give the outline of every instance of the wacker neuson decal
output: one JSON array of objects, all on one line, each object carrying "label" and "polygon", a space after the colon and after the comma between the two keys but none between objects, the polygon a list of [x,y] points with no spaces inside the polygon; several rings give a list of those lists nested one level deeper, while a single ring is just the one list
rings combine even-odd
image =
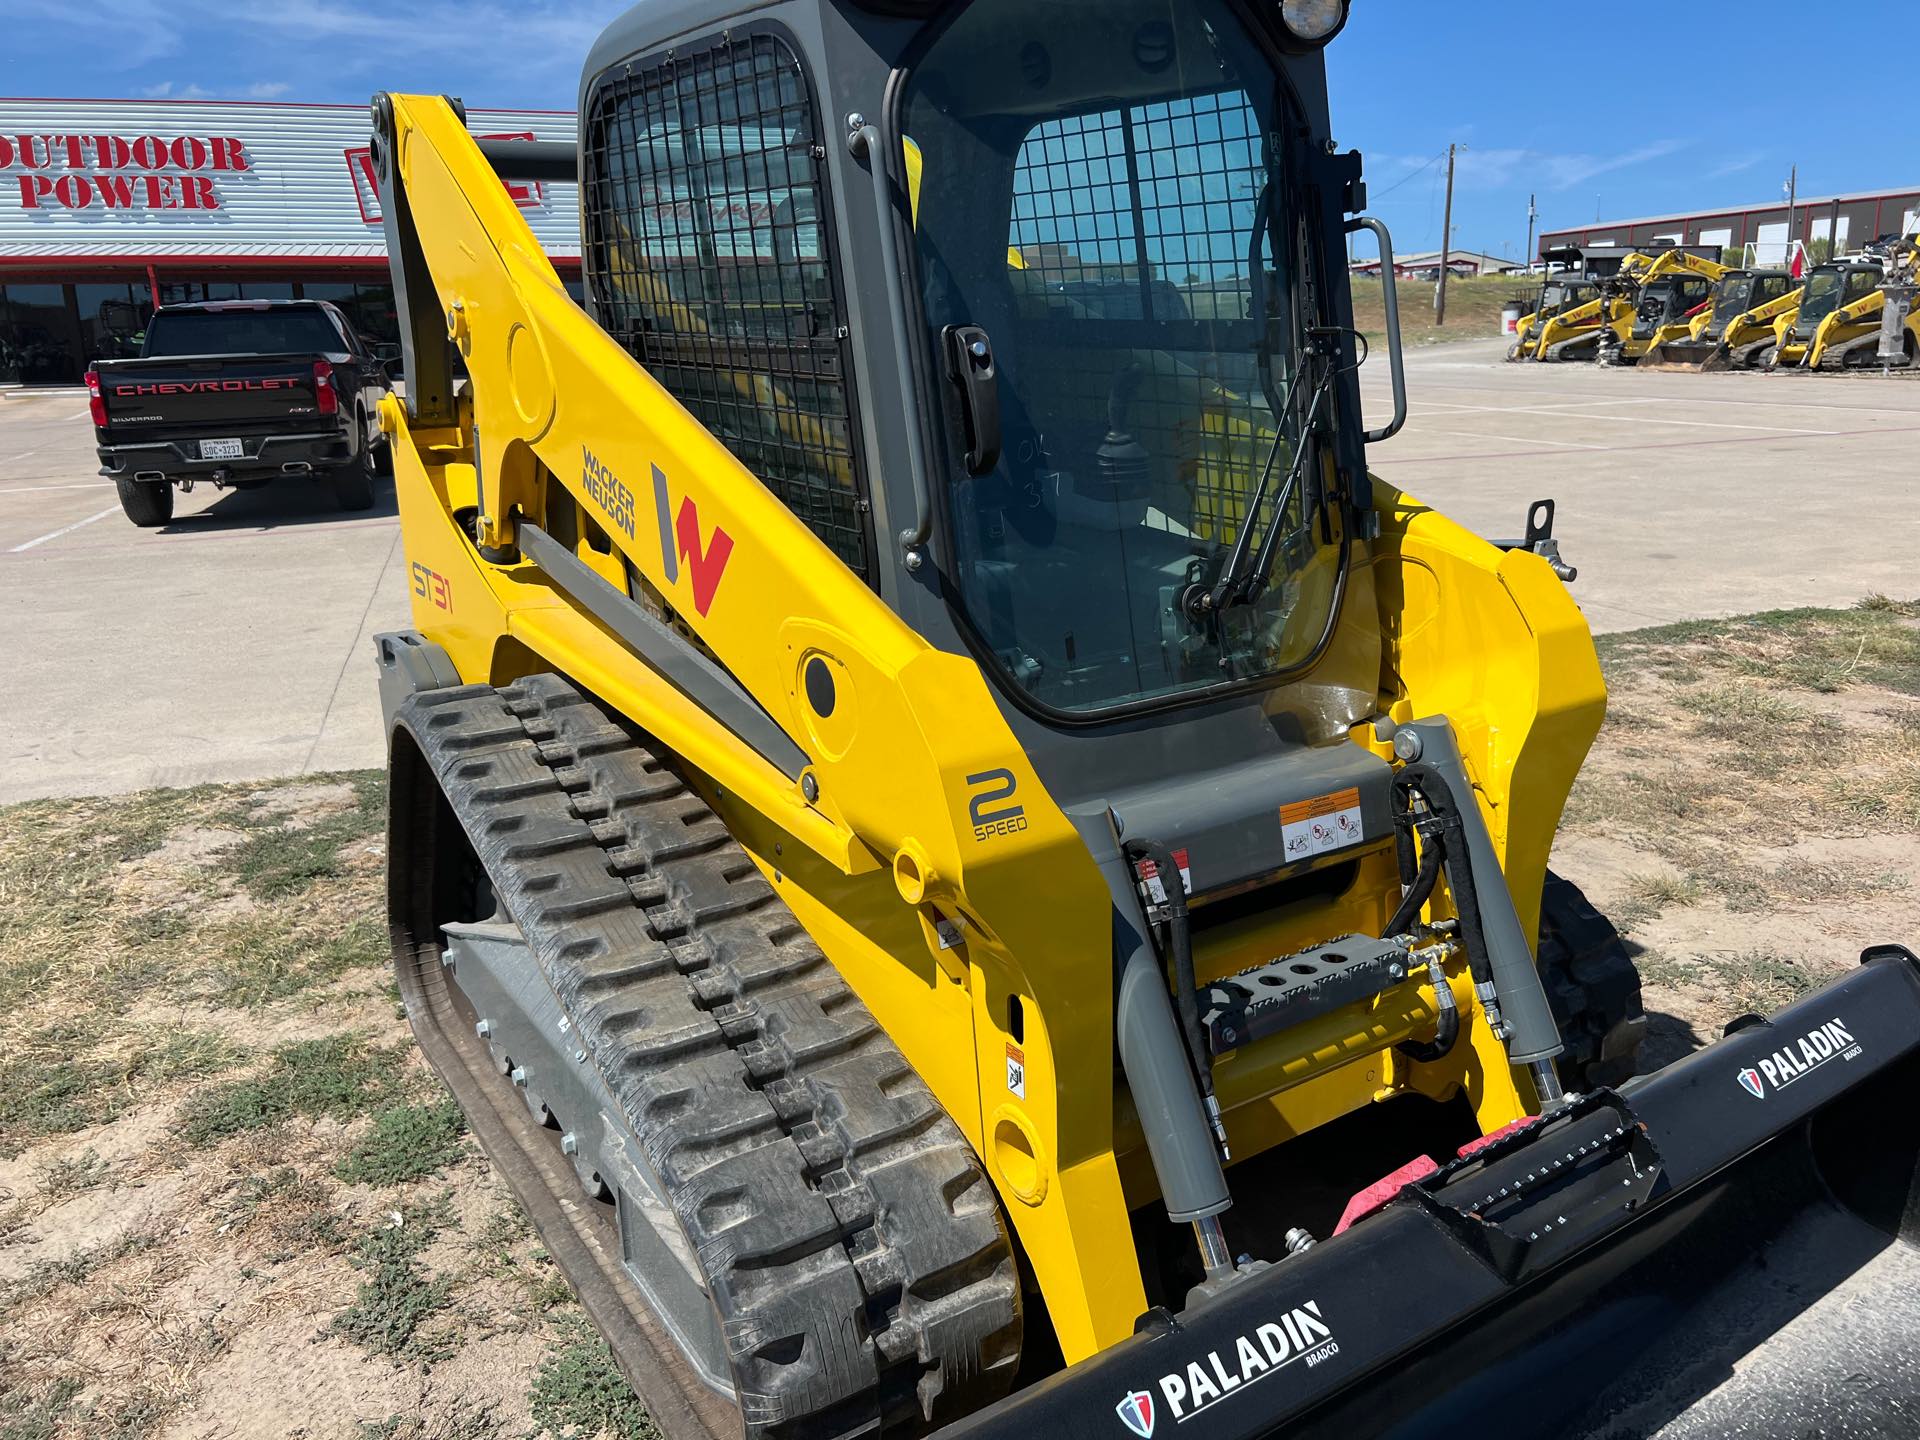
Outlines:
[{"label": "wacker neuson decal", "polygon": [[1176,1425],[1185,1423],[1240,1390],[1300,1360],[1310,1369],[1340,1352],[1316,1301],[1311,1300],[1284,1313],[1277,1322],[1262,1323],[1252,1333],[1236,1336],[1232,1346],[1219,1348],[1158,1379],[1159,1397],[1148,1391],[1135,1391],[1116,1404],[1116,1413],[1124,1425],[1142,1440],[1151,1440],[1159,1415],[1161,1400]]},{"label": "wacker neuson decal", "polygon": [[1792,1085],[1834,1059],[1851,1060],[1864,1052],[1842,1020],[1834,1019],[1800,1038],[1797,1043],[1778,1049],[1772,1056],[1758,1060],[1756,1066],[1739,1070],[1737,1078],[1742,1087],[1757,1099],[1764,1099],[1769,1089],[1780,1090]]}]

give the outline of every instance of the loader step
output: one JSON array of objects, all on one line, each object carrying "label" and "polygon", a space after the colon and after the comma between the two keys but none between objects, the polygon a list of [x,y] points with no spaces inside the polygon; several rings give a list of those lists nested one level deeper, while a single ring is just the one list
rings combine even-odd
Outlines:
[{"label": "loader step", "polygon": [[[654,1306],[691,1292],[711,1313],[653,1315],[685,1350],[716,1339],[749,1436],[916,1433],[1005,1394],[1018,1359],[1021,1327],[1017,1275],[993,1191],[964,1137],[710,808],[659,756],[564,681],[540,675],[500,689],[472,686],[422,692],[404,702],[396,722],[414,741],[484,872],[485,891],[465,915],[447,914],[449,979],[467,983],[494,1056],[536,1120],[554,1128],[580,1179],[570,1198],[609,1196],[617,1203],[623,1258]],[[681,1275],[645,1270],[648,1256]]]}]

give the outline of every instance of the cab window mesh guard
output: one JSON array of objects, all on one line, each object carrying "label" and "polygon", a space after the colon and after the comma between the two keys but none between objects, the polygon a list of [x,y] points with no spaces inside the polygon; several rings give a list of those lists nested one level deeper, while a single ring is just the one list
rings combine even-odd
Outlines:
[{"label": "cab window mesh guard", "polygon": [[869,576],[869,534],[854,448],[841,340],[844,323],[831,268],[826,184],[814,107],[797,57],[777,36],[756,32],[685,49],[662,58],[611,72],[590,101],[583,196],[589,296],[595,319],[848,565]]}]

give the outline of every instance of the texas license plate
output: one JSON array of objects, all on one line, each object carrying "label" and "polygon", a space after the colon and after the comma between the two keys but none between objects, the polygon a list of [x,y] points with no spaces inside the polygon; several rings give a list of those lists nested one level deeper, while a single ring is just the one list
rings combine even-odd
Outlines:
[{"label": "texas license plate", "polygon": [[244,458],[243,441],[237,438],[227,439],[208,439],[199,441],[199,451],[201,459],[235,459]]}]

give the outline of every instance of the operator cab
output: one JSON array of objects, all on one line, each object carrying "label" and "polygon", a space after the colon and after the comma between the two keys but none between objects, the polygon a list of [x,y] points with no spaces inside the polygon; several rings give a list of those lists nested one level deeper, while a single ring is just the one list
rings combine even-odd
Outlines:
[{"label": "operator cab", "polygon": [[1705,338],[1719,339],[1736,318],[1748,312],[1762,308],[1790,294],[1800,283],[1786,271],[1771,270],[1765,271],[1742,270],[1729,273],[1720,283],[1715,296],[1713,312]]},{"label": "operator cab", "polygon": [[1585,277],[1552,276],[1543,283],[1536,312],[1540,318],[1545,319],[1560,315],[1597,299],[1599,295],[1597,283]]},{"label": "operator cab", "polygon": [[1637,340],[1651,340],[1660,328],[1680,323],[1712,301],[1713,282],[1705,277],[1690,275],[1669,275],[1656,278],[1642,288],[1631,336]]},{"label": "operator cab", "polygon": [[1874,293],[1883,284],[1883,272],[1877,265],[1846,262],[1822,264],[1813,270],[1806,283],[1806,291],[1793,330],[1795,340],[1810,342],[1816,338],[1820,326],[1828,317]]}]

